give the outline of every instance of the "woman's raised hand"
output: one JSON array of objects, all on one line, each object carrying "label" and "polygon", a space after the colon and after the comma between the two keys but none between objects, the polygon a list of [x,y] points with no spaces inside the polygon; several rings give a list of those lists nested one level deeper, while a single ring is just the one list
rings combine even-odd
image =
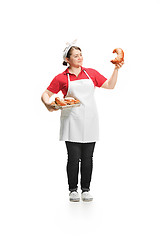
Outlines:
[{"label": "woman's raised hand", "polygon": [[121,68],[123,66],[124,62],[123,60],[122,62],[115,64],[115,69],[117,69],[117,70]]}]

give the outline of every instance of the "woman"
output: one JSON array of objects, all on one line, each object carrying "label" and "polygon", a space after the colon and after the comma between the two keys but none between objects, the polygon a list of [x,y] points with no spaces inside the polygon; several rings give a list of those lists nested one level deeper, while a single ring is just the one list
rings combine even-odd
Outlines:
[{"label": "woman", "polygon": [[73,97],[81,101],[81,106],[62,110],[61,109],[60,140],[65,142],[68,154],[67,171],[69,190],[69,201],[80,201],[80,197],[77,191],[78,185],[79,161],[81,164],[80,173],[81,171],[81,191],[82,189],[81,197],[83,201],[92,201],[93,199],[90,193],[90,185],[92,173],[93,161],[93,154],[95,145],[98,138],[99,131],[98,122],[98,117],[94,95],[94,91],[95,87],[101,87],[107,89],[113,89],[116,83],[118,74],[118,69],[121,68],[124,62],[119,64],[115,64],[115,68],[110,79],[108,80],[98,72],[96,70],[82,67],[83,62],[83,58],[81,49],[73,44],[68,44],[64,51],[63,56],[64,61],[62,65],[70,65],[64,72],[56,76],[42,95],[42,100],[49,111],[56,111],[55,107],[50,104],[49,100],[52,95],[62,91],[64,97]]}]

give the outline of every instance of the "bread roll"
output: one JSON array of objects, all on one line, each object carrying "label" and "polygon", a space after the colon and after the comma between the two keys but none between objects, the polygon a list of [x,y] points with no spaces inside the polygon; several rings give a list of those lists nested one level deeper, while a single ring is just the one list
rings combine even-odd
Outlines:
[{"label": "bread roll", "polygon": [[66,97],[64,101],[68,104],[66,105],[71,105],[79,103],[80,101],[75,99],[71,97]]},{"label": "bread roll", "polygon": [[66,102],[58,97],[56,97],[55,100],[56,104],[60,106],[66,106],[68,104]]}]

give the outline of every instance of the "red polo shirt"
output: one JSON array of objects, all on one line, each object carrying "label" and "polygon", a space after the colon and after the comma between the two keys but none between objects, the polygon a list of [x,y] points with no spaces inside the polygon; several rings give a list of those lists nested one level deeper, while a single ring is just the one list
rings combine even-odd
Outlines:
[{"label": "red polo shirt", "polygon": [[88,78],[84,71],[82,70],[86,70],[86,71],[92,80],[94,84],[94,86],[99,87],[101,87],[103,84],[107,79],[97,71],[95,70],[94,69],[81,67],[81,71],[77,78],[77,76],[76,75],[69,73],[69,69],[67,68],[63,73],[59,74],[55,77],[54,78],[48,87],[47,90],[52,91],[50,92],[57,94],[61,90],[64,96],[65,97],[67,93],[68,89],[68,80],[67,73],[71,74],[70,75],[70,81],[74,81]]}]

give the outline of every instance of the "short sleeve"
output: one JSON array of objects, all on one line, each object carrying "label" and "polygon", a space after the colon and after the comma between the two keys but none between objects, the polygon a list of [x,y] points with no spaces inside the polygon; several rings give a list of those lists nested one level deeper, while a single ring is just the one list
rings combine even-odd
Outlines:
[{"label": "short sleeve", "polygon": [[100,74],[98,71],[94,70],[95,80],[95,86],[97,87],[101,87],[103,84],[107,79],[107,78]]},{"label": "short sleeve", "polygon": [[57,77],[55,77],[47,88],[47,90],[51,91],[53,93],[57,94],[61,89],[60,90],[60,85],[58,80]]}]

